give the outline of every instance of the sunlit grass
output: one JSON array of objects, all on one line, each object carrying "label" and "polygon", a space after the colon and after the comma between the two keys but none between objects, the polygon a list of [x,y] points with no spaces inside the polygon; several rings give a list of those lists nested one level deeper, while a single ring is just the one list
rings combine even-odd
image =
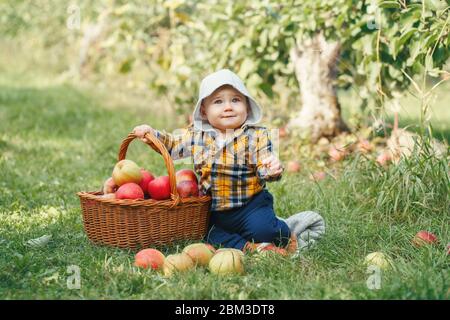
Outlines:
[{"label": "sunlit grass", "polygon": [[[136,269],[133,265],[134,253],[130,251],[91,245],[84,232],[79,201],[75,192],[82,190],[98,190],[114,166],[121,141],[136,124],[149,123],[158,128],[172,128],[174,124],[168,118],[149,112],[125,99],[119,103],[104,92],[64,83],[51,83],[45,86],[35,85],[35,81],[13,77],[12,73],[0,75],[0,297],[4,299],[68,298],[105,299],[415,299],[448,299],[450,281],[448,256],[445,248],[449,240],[449,173],[448,160],[416,155],[389,168],[382,168],[363,158],[349,158],[335,175],[317,183],[309,180],[307,168],[298,174],[286,174],[280,182],[267,185],[275,197],[275,210],[279,216],[286,217],[299,211],[314,210],[322,214],[327,224],[327,233],[313,248],[294,259],[270,256],[266,258],[246,257],[246,276],[216,277],[203,268],[167,280],[154,272]],[[381,289],[371,291],[366,284],[369,275],[363,261],[365,256],[372,251],[384,251],[393,261],[396,268],[382,274]],[[166,174],[161,157],[137,140],[131,144],[127,157],[157,174]],[[411,238],[421,229],[430,230],[440,238],[439,246],[416,249],[411,244]],[[68,268],[73,264],[81,269],[81,290],[67,289]],[[25,242],[45,234],[53,235],[51,241],[43,247],[32,248]],[[182,248],[183,244],[160,248],[166,255]],[[444,129],[450,125],[441,117],[446,111],[438,106]],[[151,111],[155,101],[148,104]]]}]

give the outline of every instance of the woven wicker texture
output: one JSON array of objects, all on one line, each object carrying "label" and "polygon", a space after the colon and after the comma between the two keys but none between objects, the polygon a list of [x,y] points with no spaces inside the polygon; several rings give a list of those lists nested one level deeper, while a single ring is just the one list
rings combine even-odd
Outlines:
[{"label": "woven wicker texture", "polygon": [[[167,245],[176,241],[187,240],[197,240],[203,238],[207,230],[211,200],[211,196],[205,196],[185,198],[181,198],[177,192],[175,171],[172,159],[164,145],[153,134],[147,133],[145,137],[153,143],[162,155],[168,172],[171,190],[171,199],[165,200],[149,200],[107,199],[101,198],[102,192],[78,192],[81,204],[84,228],[88,237],[93,243],[107,245],[121,248],[136,249],[145,247]],[[137,138],[131,132],[122,142],[119,152],[118,161],[125,159],[129,143]]]}]

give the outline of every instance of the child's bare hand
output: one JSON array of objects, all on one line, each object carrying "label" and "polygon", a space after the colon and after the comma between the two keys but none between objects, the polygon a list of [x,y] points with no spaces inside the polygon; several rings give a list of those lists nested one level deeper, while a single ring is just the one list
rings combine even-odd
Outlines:
[{"label": "child's bare hand", "polygon": [[148,125],[147,126],[146,124],[137,126],[133,129],[133,133],[140,139],[144,142],[149,142],[148,139],[147,139],[144,137],[146,133],[153,133],[153,128]]},{"label": "child's bare hand", "polygon": [[279,159],[273,155],[270,155],[269,157],[263,160],[262,161],[262,165],[267,167],[268,169],[268,175],[271,177],[277,177],[282,173],[284,169]]}]

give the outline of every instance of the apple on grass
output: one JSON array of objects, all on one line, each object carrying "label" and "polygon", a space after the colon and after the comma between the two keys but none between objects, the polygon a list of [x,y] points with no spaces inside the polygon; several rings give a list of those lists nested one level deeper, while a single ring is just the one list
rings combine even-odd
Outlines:
[{"label": "apple on grass", "polygon": [[130,160],[125,159],[118,162],[114,167],[112,177],[115,183],[120,186],[126,183],[132,182],[138,184],[142,181],[142,175],[141,170],[136,163]]},{"label": "apple on grass", "polygon": [[148,185],[148,190],[149,196],[153,199],[157,200],[161,200],[170,199],[171,195],[170,182],[170,180],[168,176],[163,176],[153,179]]},{"label": "apple on grass", "polygon": [[165,277],[171,277],[174,273],[175,272],[184,272],[189,270],[195,267],[195,265],[193,261],[190,256],[183,252],[178,254],[174,254],[167,256],[164,263],[163,270]]},{"label": "apple on grass", "polygon": [[367,153],[373,150],[373,147],[369,140],[365,139],[361,139],[358,143],[357,146],[358,150],[362,153]]},{"label": "apple on grass", "polygon": [[430,244],[435,244],[439,241],[438,240],[437,236],[432,233],[425,230],[422,230],[418,232],[413,239],[412,242],[414,246],[419,247]]},{"label": "apple on grass", "polygon": [[284,127],[280,127],[279,132],[279,136],[280,138],[284,138],[288,135],[287,131],[286,126],[282,126]]},{"label": "apple on grass", "polygon": [[335,147],[331,147],[328,153],[328,154],[333,161],[339,161],[343,160],[346,154],[342,149],[339,149]]},{"label": "apple on grass", "polygon": [[235,249],[218,249],[214,255],[211,259],[208,265],[210,272],[220,275],[239,274],[243,274],[244,272],[243,255],[242,251]]},{"label": "apple on grass", "polygon": [[160,251],[155,249],[150,248],[148,249],[144,249],[138,252],[135,256],[135,266],[143,268],[150,268],[154,270],[158,270],[163,268],[165,259],[165,257]]},{"label": "apple on grass", "polygon": [[316,181],[320,181],[325,179],[326,177],[326,173],[322,171],[317,171],[319,172],[312,173],[309,177],[310,180]]},{"label": "apple on grass", "polygon": [[392,266],[392,263],[389,258],[387,258],[385,254],[381,252],[373,252],[369,254],[368,254],[365,259],[365,264],[371,266],[369,265],[374,265],[380,268],[381,269],[387,269]]},{"label": "apple on grass", "polygon": [[215,250],[211,245],[202,243],[195,243],[184,247],[183,252],[190,256],[194,263],[198,265],[204,266],[208,265],[210,260],[214,254]]},{"label": "apple on grass", "polygon": [[385,152],[381,153],[377,156],[376,161],[379,164],[383,166],[388,164],[392,159],[392,158],[388,152]]},{"label": "apple on grass", "polygon": [[119,188],[116,192],[116,198],[119,199],[144,199],[144,193],[140,186],[138,184],[130,182],[122,185]]},{"label": "apple on grass", "polygon": [[295,160],[292,160],[287,163],[287,171],[290,172],[296,172],[300,171],[301,167],[299,162]]}]

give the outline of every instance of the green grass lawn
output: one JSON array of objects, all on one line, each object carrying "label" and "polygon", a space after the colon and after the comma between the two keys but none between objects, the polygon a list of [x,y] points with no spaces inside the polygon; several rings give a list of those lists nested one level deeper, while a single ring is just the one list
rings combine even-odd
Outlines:
[{"label": "green grass lawn", "polygon": [[[112,171],[121,141],[136,124],[149,123],[158,128],[173,128],[170,117],[161,116],[155,103],[147,102],[149,112],[127,101],[112,101],[112,93],[61,83],[25,81],[22,74],[3,73],[0,78],[0,299],[289,299],[448,299],[450,295],[449,257],[445,249],[449,240],[449,174],[448,161],[416,156],[388,169],[379,168],[374,163],[358,157],[347,160],[335,176],[318,183],[308,180],[308,169],[296,175],[285,175],[281,181],[267,185],[275,198],[275,209],[279,216],[286,217],[299,211],[314,210],[322,214],[327,224],[327,232],[315,247],[295,258],[269,257],[260,260],[248,255],[245,262],[246,272],[244,276],[218,277],[201,268],[166,280],[155,272],[139,270],[133,266],[135,252],[91,245],[83,230],[81,211],[77,191],[98,189]],[[382,251],[391,257],[396,269],[381,273],[380,290],[370,290],[366,283],[371,275],[363,263],[364,257],[372,251]],[[130,146],[128,157],[157,174],[165,174],[162,158],[139,141]],[[440,238],[440,245],[416,249],[411,244],[411,238],[421,229],[431,230]],[[73,290],[67,288],[67,280],[72,274],[67,268],[73,264],[80,268],[81,288]],[[46,234],[52,235],[51,241],[40,249],[27,246],[26,241]],[[182,249],[183,243],[174,246],[160,248],[166,255]],[[445,126],[449,128],[448,117]]]}]

